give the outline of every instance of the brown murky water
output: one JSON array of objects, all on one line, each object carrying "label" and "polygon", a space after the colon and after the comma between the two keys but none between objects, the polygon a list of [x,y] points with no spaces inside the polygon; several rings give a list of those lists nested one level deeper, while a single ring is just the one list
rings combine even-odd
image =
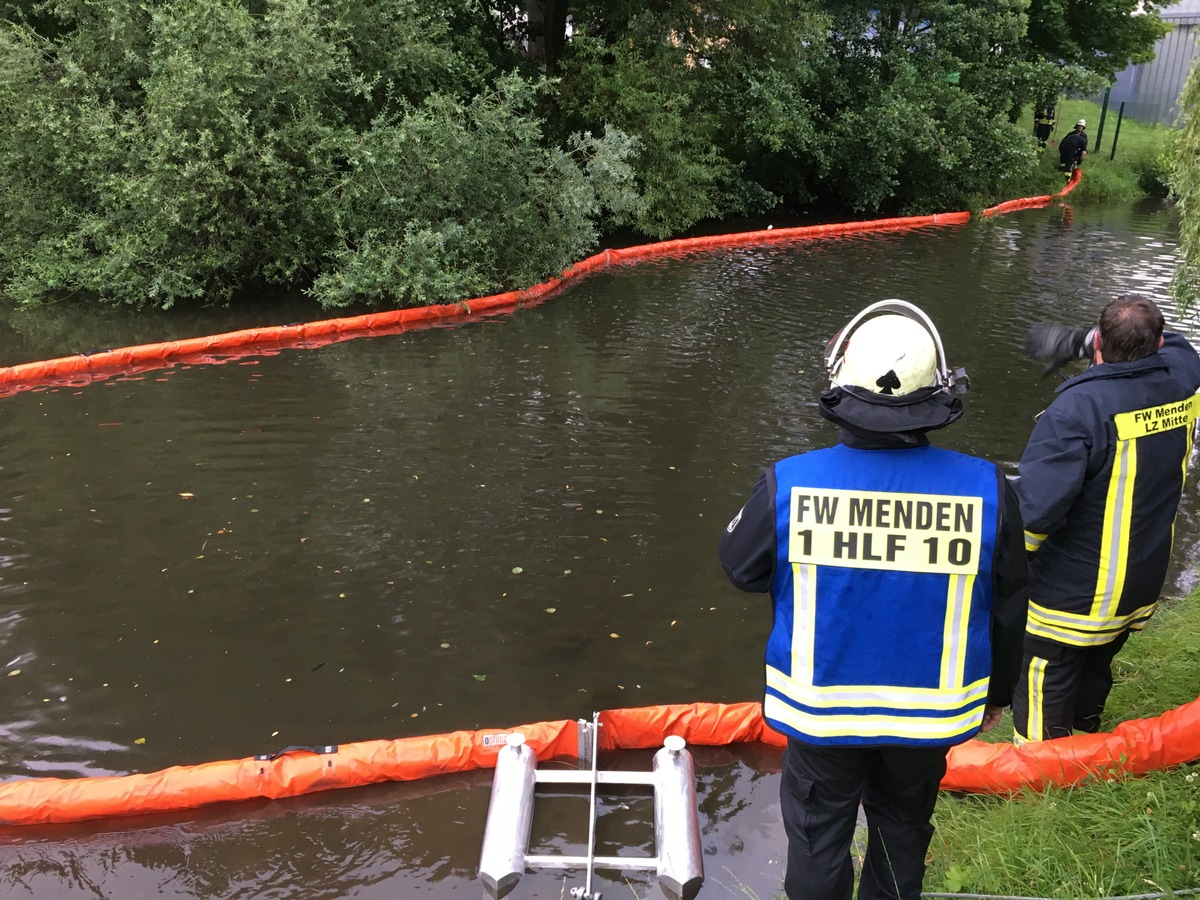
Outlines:
[{"label": "brown murky water", "polygon": [[[1139,289],[1162,299],[1174,267],[1175,218],[1158,209],[1092,211],[1055,208],[946,228],[705,254],[617,269],[588,278],[539,307],[492,320],[206,366],[185,367],[0,398],[0,698],[0,777],[111,775],[269,752],[286,745],[348,742],[590,716],[594,710],[661,703],[757,699],[769,603],[726,586],[714,553],[718,536],[765,462],[834,439],[815,409],[823,342],[864,304],[891,296],[919,302],[938,324],[951,361],[973,377],[967,415],[941,443],[1012,464],[1053,387],[1018,350],[1023,327],[1035,319],[1084,322],[1115,294]],[[0,832],[0,892],[7,898],[472,898],[491,775],[487,772],[174,815]],[[754,747],[697,751],[707,883],[700,897],[773,896],[781,884],[783,844],[777,805],[776,753]],[[83,349],[221,331],[253,323],[216,315],[201,319],[12,320],[0,359],[9,364]],[[650,853],[652,802],[635,791],[604,796],[599,853]],[[553,796],[539,802],[534,843],[546,852],[578,852],[588,832],[582,800]],[[1174,590],[1190,588],[1200,506],[1191,488],[1180,522]],[[513,898],[558,898],[582,879],[544,871],[524,876]],[[599,873],[606,898],[657,896],[649,878],[610,879]],[[611,764],[649,767],[649,755],[632,754]]]}]

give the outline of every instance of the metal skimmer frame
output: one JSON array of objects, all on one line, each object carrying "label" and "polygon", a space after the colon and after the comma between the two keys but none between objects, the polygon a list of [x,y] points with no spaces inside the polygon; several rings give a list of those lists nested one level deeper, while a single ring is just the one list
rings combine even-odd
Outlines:
[{"label": "metal skimmer frame", "polygon": [[[482,848],[479,876],[488,896],[497,900],[511,892],[527,868],[585,869],[586,883],[569,891],[575,900],[603,900],[600,891],[593,891],[594,869],[656,870],[662,891],[675,900],[693,900],[704,881],[693,761],[682,737],[669,735],[655,755],[651,772],[598,771],[599,713],[590,722],[579,720],[579,768],[575,770],[537,770],[536,753],[525,744],[524,734],[510,733],[497,758]],[[655,857],[595,856],[598,786],[609,784],[633,784],[653,787],[655,805]],[[572,784],[589,786],[589,829],[586,855],[528,855],[536,784]]]}]

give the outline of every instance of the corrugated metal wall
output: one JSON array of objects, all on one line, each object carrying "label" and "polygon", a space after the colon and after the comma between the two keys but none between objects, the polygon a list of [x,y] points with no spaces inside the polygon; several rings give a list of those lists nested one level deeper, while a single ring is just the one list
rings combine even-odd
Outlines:
[{"label": "corrugated metal wall", "polygon": [[[1164,11],[1161,18],[1175,26],[1156,46],[1156,58],[1148,63],[1132,66],[1120,73],[1110,92],[1109,109],[1115,111],[1121,102],[1125,102],[1124,116],[1148,123],[1174,124],[1178,113],[1176,104],[1195,57],[1200,54],[1200,2],[1185,0]],[[1099,102],[1103,99],[1101,95],[1095,99]]]}]

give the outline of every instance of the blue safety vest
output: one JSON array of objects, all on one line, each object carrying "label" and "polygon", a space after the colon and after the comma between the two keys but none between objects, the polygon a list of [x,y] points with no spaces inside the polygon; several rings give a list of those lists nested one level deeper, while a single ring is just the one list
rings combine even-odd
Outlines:
[{"label": "blue safety vest", "polygon": [[774,729],[812,744],[946,746],[966,740],[979,730],[986,704],[991,661],[989,632],[993,595],[992,574],[1004,476],[988,461],[932,446],[893,450],[859,450],[840,445],[784,459],[775,464],[777,556],[773,585],[774,625],[767,645],[764,716]]}]

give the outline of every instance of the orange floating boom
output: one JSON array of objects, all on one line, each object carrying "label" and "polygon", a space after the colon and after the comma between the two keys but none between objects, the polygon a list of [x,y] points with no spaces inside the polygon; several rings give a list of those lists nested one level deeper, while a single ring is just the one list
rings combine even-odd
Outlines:
[{"label": "orange floating boom", "polygon": [[[151,773],[72,779],[42,778],[0,783],[0,826],[24,826],[186,810],[220,802],[280,798],[389,781],[409,781],[492,766],[508,732],[461,731],[442,735],[365,742],[167,769]],[[561,276],[530,288],[462,302],[293,325],[250,329],[198,338],[129,347],[0,368],[0,395],[57,384],[78,385],[117,375],[159,369],[186,362],[219,363],[247,356],[271,355],[286,347],[316,347],[357,337],[389,334],[501,313],[542,301],[570,279],[613,264],[724,247],[760,245],[858,233],[967,223],[968,211],[759,231],[668,241],[602,252],[568,268]],[[995,793],[1078,783],[1087,778],[1156,770],[1200,758],[1200,699],[1154,719],[1126,722],[1108,735],[1085,735],[1021,747],[970,741],[953,749],[943,789]],[[600,714],[602,750],[659,748],[667,735],[680,735],[691,744],[715,746],[757,741],[782,747],[785,739],[767,726],[756,703],[698,704],[615,710]],[[517,727],[541,760],[578,756],[577,723],[564,720]],[[1074,189],[1082,176],[1077,169],[1068,185],[1055,195],[1008,201],[983,211],[984,216],[1046,205]]]},{"label": "orange floating boom", "polygon": [[766,230],[675,240],[603,251],[567,268],[560,276],[521,291],[513,291],[465,301],[282,326],[269,326],[194,338],[127,347],[0,367],[0,396],[51,385],[79,386],[108,377],[165,368],[182,363],[219,363],[248,356],[270,355],[284,348],[313,348],[353,338],[402,333],[413,329],[472,320],[484,316],[508,312],[541,302],[575,278],[612,265],[726,247],[763,245],[875,231],[888,231],[967,223],[971,214],[962,212]]},{"label": "orange floating boom", "polygon": [[[519,730],[540,761],[578,756],[578,726],[572,719],[487,731],[462,731],[432,736],[369,741],[283,753],[273,758],[257,757],[170,768],[150,773],[72,779],[40,778],[0,783],[0,826],[24,826],[75,822],[101,818],[180,811],[223,802],[279,798],[390,781],[410,781],[493,766],[508,733]],[[1200,759],[1200,698],[1155,718],[1127,721],[1108,734],[1082,735],[1020,746],[972,740],[952,748],[943,790],[996,794],[1078,784],[1086,780],[1158,770]],[[667,735],[680,735],[691,745],[718,746],[757,742],[783,747],[784,738],[766,725],[758,701],[730,704],[701,703],[611,710],[599,714],[601,751],[659,748]]]}]

